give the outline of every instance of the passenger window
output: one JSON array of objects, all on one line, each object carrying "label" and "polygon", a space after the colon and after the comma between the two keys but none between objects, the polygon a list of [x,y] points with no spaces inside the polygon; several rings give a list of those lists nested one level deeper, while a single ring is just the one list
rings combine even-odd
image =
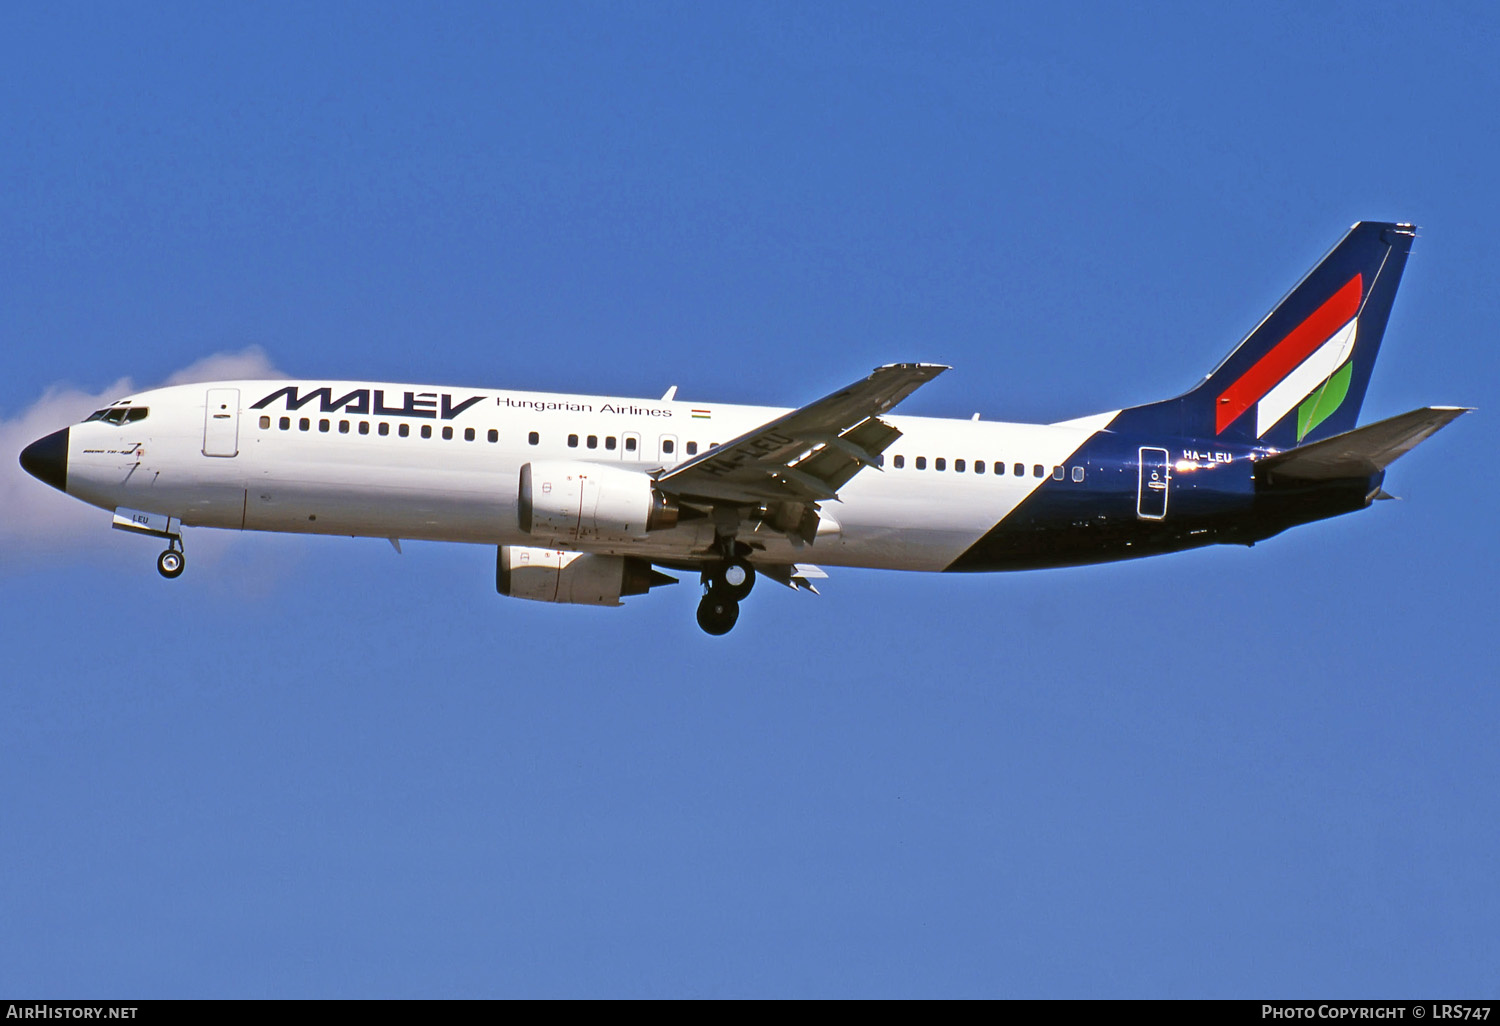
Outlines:
[{"label": "passenger window", "polygon": [[594,435],[588,435],[586,441],[587,448],[594,449],[598,447],[598,436]]},{"label": "passenger window", "polygon": [[369,422],[361,421],[358,424],[358,433],[362,435],[368,435],[370,430]]},{"label": "passenger window", "polygon": [[341,420],[339,423],[339,432],[345,434],[349,433],[350,427],[350,423],[346,420]]},{"label": "passenger window", "polygon": [[893,465],[895,469],[904,469],[904,455],[895,455],[893,459]]},{"label": "passenger window", "polygon": [[1075,482],[1083,482],[1085,473],[1083,466],[1074,466],[1072,469],[1072,480]]},{"label": "passenger window", "polygon": [[662,448],[663,452],[669,454],[673,453],[675,446],[673,440],[667,439],[662,441]]},{"label": "passenger window", "polygon": [[299,418],[299,430],[304,431],[308,431],[310,428],[310,420],[307,418]]},{"label": "passenger window", "polygon": [[380,436],[388,436],[389,432],[389,422],[380,422],[377,429]]},{"label": "passenger window", "polygon": [[689,441],[686,445],[686,450],[688,455],[696,455],[698,451],[698,443],[695,441]]},{"label": "passenger window", "polygon": [[1053,480],[1060,481],[1064,480],[1065,474],[1063,466],[1054,466],[1052,473]]},{"label": "passenger window", "polygon": [[491,443],[497,443],[499,439],[499,433],[497,429],[489,429],[487,433],[487,440]]},{"label": "passenger window", "polygon": [[1044,465],[1038,464],[1033,465],[1033,476],[1039,478],[1044,477],[1046,473]]},{"label": "passenger window", "polygon": [[432,436],[432,426],[427,424],[423,424],[420,429],[422,439],[430,439]]},{"label": "passenger window", "polygon": [[1014,475],[1019,477],[1024,476],[1025,472],[1024,464],[1018,462],[1013,465],[1013,471]]},{"label": "passenger window", "polygon": [[327,419],[320,419],[318,426],[320,432],[328,432],[330,429],[330,421]]},{"label": "passenger window", "polygon": [[637,439],[634,437],[627,437],[625,440],[625,449],[629,452],[634,452],[637,448]]},{"label": "passenger window", "polygon": [[926,457],[920,456],[915,458],[915,469],[920,470],[926,470]]},{"label": "passenger window", "polygon": [[475,441],[475,429],[471,427],[465,429],[464,437],[466,441]]},{"label": "passenger window", "polygon": [[454,435],[452,426],[445,425],[442,429],[442,438],[445,440],[452,440]]},{"label": "passenger window", "polygon": [[534,446],[539,444],[539,433],[534,431],[529,433],[528,438],[528,443]]},{"label": "passenger window", "polygon": [[935,470],[940,471],[946,470],[946,458],[935,458],[934,465]]},{"label": "passenger window", "polygon": [[1006,464],[1002,461],[996,461],[994,464],[994,473],[998,476],[1003,476],[1006,472]]},{"label": "passenger window", "polygon": [[954,471],[960,473],[964,472],[966,468],[965,460],[961,459],[956,459],[954,462]]},{"label": "passenger window", "polygon": [[268,416],[261,416],[259,419],[259,425],[261,429],[269,429],[271,424],[271,418]]},{"label": "passenger window", "polygon": [[404,438],[409,436],[410,432],[410,425],[406,423],[402,423],[398,425],[398,435]]},{"label": "passenger window", "polygon": [[986,471],[986,466],[985,461],[975,461],[974,468],[974,473],[983,475]]},{"label": "passenger window", "polygon": [[281,417],[279,420],[279,430],[288,430],[290,427],[290,417]]},{"label": "passenger window", "polygon": [[567,438],[567,446],[575,448],[579,445],[579,436],[576,434],[569,434]]},{"label": "passenger window", "polygon": [[617,440],[615,436],[607,436],[605,439],[605,449],[611,451],[615,450],[617,445]]}]

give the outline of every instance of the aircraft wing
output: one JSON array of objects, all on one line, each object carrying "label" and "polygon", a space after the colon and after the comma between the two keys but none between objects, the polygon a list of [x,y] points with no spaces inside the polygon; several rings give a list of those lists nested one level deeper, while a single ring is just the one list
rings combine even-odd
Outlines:
[{"label": "aircraft wing", "polygon": [[1415,410],[1271,456],[1260,461],[1256,466],[1257,475],[1268,481],[1281,478],[1300,480],[1327,480],[1366,476],[1383,469],[1469,409],[1458,407],[1428,407]]},{"label": "aircraft wing", "polygon": [[705,452],[662,475],[656,482],[661,491],[684,499],[737,504],[805,504],[837,498],[837,491],[865,465],[878,464],[880,455],[902,432],[877,418],[948,367],[942,365],[907,363],[880,366],[870,376]]}]

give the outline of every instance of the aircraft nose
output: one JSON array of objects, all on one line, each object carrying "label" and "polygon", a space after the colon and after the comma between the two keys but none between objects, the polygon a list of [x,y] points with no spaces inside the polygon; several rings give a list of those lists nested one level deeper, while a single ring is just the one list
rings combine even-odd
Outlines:
[{"label": "aircraft nose", "polygon": [[35,441],[24,449],[20,455],[20,465],[31,475],[59,490],[66,492],[69,439],[69,428],[64,428]]}]

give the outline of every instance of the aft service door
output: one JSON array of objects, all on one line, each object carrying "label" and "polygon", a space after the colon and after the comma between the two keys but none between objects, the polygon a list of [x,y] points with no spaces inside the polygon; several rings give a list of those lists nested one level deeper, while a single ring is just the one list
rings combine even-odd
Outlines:
[{"label": "aft service door", "polygon": [[1164,519],[1168,506],[1170,472],[1167,449],[1142,447],[1139,452],[1138,518],[1156,520]]},{"label": "aft service door", "polygon": [[217,388],[207,390],[206,401],[203,452],[204,456],[233,457],[238,453],[239,389]]}]

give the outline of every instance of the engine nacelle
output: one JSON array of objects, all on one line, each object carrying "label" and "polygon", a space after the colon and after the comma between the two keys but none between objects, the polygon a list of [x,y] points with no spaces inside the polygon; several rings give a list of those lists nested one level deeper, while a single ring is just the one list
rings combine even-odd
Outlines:
[{"label": "engine nacelle", "polygon": [[623,596],[643,594],[654,586],[675,583],[677,579],[653,570],[649,562],[631,557],[609,556],[521,546],[499,546],[497,554],[496,585],[499,594],[530,600],[562,603],[619,606]]},{"label": "engine nacelle", "polygon": [[650,477],[643,473],[605,465],[568,461],[535,461],[522,466],[519,479],[518,514],[520,529],[536,537],[569,542],[600,539],[640,539],[650,532],[674,527],[680,514],[676,504],[658,491]]}]

